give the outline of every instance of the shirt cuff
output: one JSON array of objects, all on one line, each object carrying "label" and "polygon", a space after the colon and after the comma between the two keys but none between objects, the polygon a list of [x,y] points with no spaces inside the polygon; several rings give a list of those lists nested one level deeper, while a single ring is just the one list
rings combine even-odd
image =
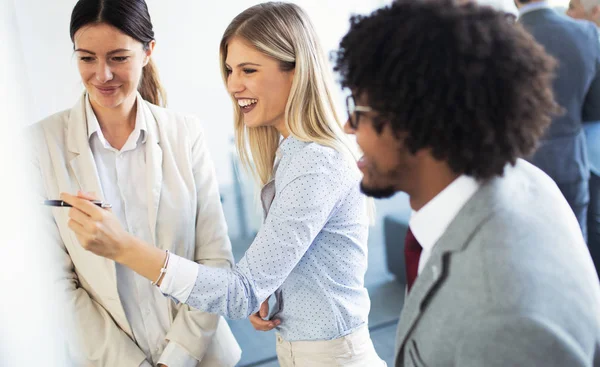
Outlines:
[{"label": "shirt cuff", "polygon": [[171,253],[170,256],[165,275],[160,286],[160,291],[164,294],[169,295],[182,303],[186,303],[195,285],[198,274],[199,264]]},{"label": "shirt cuff", "polygon": [[168,344],[161,355],[158,361],[158,364],[162,364],[169,367],[196,367],[199,361],[193,357],[182,347],[176,343],[171,341]]}]

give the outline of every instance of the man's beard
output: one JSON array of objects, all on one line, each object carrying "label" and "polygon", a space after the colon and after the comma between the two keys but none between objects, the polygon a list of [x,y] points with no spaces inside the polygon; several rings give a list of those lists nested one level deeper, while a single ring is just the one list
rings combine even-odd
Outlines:
[{"label": "man's beard", "polygon": [[366,186],[361,181],[360,186],[361,192],[365,194],[366,196],[373,197],[377,199],[381,199],[388,198],[392,196],[396,193],[396,190],[391,186],[383,188],[374,188]]}]

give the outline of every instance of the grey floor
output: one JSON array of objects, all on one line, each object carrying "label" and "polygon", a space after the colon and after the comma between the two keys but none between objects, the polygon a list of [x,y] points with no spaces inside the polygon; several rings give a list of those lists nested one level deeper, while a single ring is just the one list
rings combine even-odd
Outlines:
[{"label": "grey floor", "polygon": [[[381,225],[381,217],[387,212],[393,211],[394,200],[385,203],[382,211],[378,203],[377,225],[370,230],[369,243],[369,265],[365,281],[371,300],[371,309],[369,317],[369,327],[374,345],[379,356],[387,362],[388,366],[393,365],[395,335],[397,322],[403,302],[404,292],[404,286],[396,281],[392,275],[387,271],[384,243]],[[242,357],[237,367],[273,367],[278,366],[275,350],[275,331],[263,332],[255,331],[248,320],[229,320],[229,324],[242,349]],[[250,239],[232,239],[233,251],[236,262],[242,257],[250,242]]]}]

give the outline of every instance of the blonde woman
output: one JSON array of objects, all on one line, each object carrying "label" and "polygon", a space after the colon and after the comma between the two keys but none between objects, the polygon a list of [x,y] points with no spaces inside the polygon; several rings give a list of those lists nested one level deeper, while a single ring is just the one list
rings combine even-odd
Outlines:
[{"label": "blonde woman", "polygon": [[[331,74],[310,20],[298,6],[285,3],[265,3],[250,8],[238,15],[225,31],[220,48],[223,77],[234,104],[236,141],[243,163],[252,171],[263,186],[261,196],[265,216],[263,226],[241,261],[232,269],[219,269],[203,266],[148,245],[139,239],[132,237],[111,220],[111,214],[80,198],[64,194],[63,199],[72,204],[72,228],[86,249],[119,262],[160,285],[161,291],[197,309],[234,318],[250,317],[255,328],[262,330],[277,328],[277,353],[281,366],[376,366],[385,364],[377,355],[370,339],[367,322],[370,303],[364,280],[367,263],[368,214],[366,200],[359,190],[360,173],[333,106]],[[261,319],[268,313],[266,300],[274,294],[278,304],[268,321]]]}]

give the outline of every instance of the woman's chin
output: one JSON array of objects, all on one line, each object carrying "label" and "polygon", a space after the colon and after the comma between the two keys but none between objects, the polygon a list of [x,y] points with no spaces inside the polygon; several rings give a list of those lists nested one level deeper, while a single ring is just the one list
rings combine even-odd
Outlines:
[{"label": "woman's chin", "polygon": [[255,119],[244,119],[243,121],[244,125],[248,128],[255,128],[263,126],[265,126],[264,124],[259,121],[258,121]]},{"label": "woman's chin", "polygon": [[246,127],[249,128],[268,127],[266,126],[277,127],[281,123],[281,119],[263,118],[255,116],[250,117],[250,116],[245,115],[247,116],[243,116],[243,122]]},{"label": "woman's chin", "polygon": [[99,105],[100,107],[109,109],[111,108],[115,108],[119,106],[123,103],[125,98],[119,95],[112,96],[108,96],[93,94],[91,98],[95,104]]}]

